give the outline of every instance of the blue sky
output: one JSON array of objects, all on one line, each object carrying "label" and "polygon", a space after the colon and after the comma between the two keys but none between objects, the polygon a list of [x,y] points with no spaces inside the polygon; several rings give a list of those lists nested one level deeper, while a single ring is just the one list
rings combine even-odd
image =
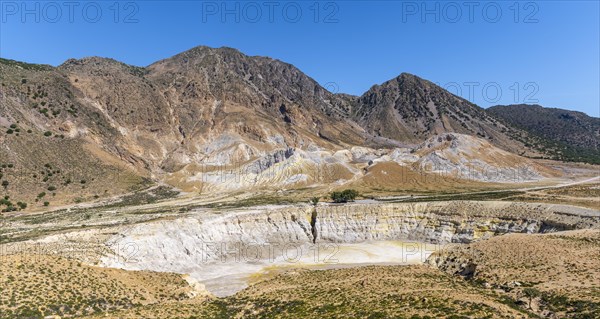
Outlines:
[{"label": "blue sky", "polygon": [[144,66],[198,45],[234,47],[247,54],[270,56],[293,64],[331,90],[359,95],[374,85],[408,72],[430,80],[484,107],[496,104],[531,103],[582,111],[594,116],[600,116],[600,9],[598,1],[493,2],[345,1],[296,2],[292,1],[229,1],[125,1],[67,2],[12,1],[0,0],[0,57],[30,62],[57,65],[69,58],[92,56],[111,57],[129,64]]}]

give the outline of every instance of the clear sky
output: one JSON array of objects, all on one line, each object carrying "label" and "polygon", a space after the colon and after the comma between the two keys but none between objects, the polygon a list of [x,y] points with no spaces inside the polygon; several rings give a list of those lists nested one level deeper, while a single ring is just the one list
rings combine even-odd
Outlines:
[{"label": "clear sky", "polygon": [[35,63],[58,65],[67,59],[94,56],[110,57],[130,64],[144,66],[198,45],[234,47],[247,54],[270,56],[293,64],[331,90],[359,95],[373,86],[407,71],[437,83],[483,107],[498,104],[532,103],[581,111],[600,117],[600,7],[598,1],[493,2],[461,1],[451,2],[387,1],[322,1],[318,2],[270,1],[120,1],[81,1],[53,2],[0,0],[0,57]]}]

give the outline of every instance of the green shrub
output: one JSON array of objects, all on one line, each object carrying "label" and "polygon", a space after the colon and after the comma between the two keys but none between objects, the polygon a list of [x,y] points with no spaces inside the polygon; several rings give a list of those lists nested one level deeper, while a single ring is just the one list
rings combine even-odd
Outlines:
[{"label": "green shrub", "polygon": [[331,199],[336,203],[345,203],[349,201],[354,201],[357,196],[359,195],[358,191],[351,189],[346,189],[346,190],[339,192],[332,192],[331,195]]},{"label": "green shrub", "polygon": [[52,135],[52,132],[48,131],[47,130],[44,134],[44,136],[49,137]]}]

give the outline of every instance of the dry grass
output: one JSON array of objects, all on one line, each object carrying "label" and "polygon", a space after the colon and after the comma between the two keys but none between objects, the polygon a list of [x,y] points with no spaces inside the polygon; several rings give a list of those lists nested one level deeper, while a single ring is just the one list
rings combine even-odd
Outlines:
[{"label": "dry grass", "polygon": [[513,299],[523,299],[524,288],[533,287],[542,293],[535,308],[536,312],[541,315],[552,313],[558,318],[598,318],[600,313],[600,232],[597,228],[548,234],[527,235],[523,234],[513,234],[496,237],[465,246],[459,245],[447,248],[442,254],[447,260],[440,267],[448,272],[453,273],[461,268],[459,264],[471,263],[475,265],[474,278],[481,283],[486,283],[506,293]]},{"label": "dry grass", "polygon": [[149,304],[170,302],[188,299],[191,289],[183,278],[179,275],[167,273],[159,273],[144,271],[137,272],[88,266],[77,261],[47,255],[0,255],[0,268],[2,275],[0,282],[0,313],[2,318],[38,318],[51,315],[70,316],[79,316],[131,308]]},{"label": "dry grass", "polygon": [[[40,131],[25,132],[23,128],[20,135],[6,137],[0,150],[0,172],[3,176],[2,180],[10,182],[7,188],[0,188],[1,197],[8,196],[13,203],[20,201],[27,203],[27,211],[40,211],[63,204],[71,204],[77,202],[87,202],[120,194],[145,187],[145,180],[138,174],[130,171],[123,165],[116,165],[117,160],[98,150],[92,151],[92,147],[81,141],[53,136],[45,138]],[[50,206],[44,206],[44,202],[48,202]],[[98,155],[105,154],[104,158]]]},{"label": "dry grass", "polygon": [[[268,276],[235,295],[224,299],[191,297],[191,289],[181,276],[167,273],[137,272],[91,267],[73,260],[47,256],[4,255],[0,267],[2,273],[0,307],[3,318],[38,318],[47,314],[72,315],[84,315],[90,318],[354,318],[513,318],[543,316],[561,318],[597,318],[600,313],[600,231],[593,229],[539,235],[509,234],[470,244],[452,246],[443,252],[446,262],[440,264],[440,269],[424,266],[376,266],[331,270],[292,270]],[[476,265],[473,279],[466,279],[454,273],[468,262]],[[535,288],[541,292],[530,307],[524,295],[524,288]]]},{"label": "dry grass", "polygon": [[564,204],[585,207],[600,210],[600,183],[591,183],[589,184],[585,184],[562,187],[528,192],[524,194],[507,198],[507,200],[516,201],[549,203]]},{"label": "dry grass", "polygon": [[131,310],[114,313],[109,318],[263,318],[459,318],[514,318],[522,314],[520,310],[509,307],[500,297],[490,294],[458,277],[447,275],[434,269],[423,266],[379,267],[367,267],[332,270],[292,270],[278,275],[271,279],[256,284],[232,297],[198,302],[187,302],[165,305],[153,305]]}]

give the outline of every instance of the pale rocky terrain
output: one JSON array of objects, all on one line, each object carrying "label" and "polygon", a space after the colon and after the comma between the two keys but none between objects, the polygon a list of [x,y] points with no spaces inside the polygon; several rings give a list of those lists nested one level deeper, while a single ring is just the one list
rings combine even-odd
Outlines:
[{"label": "pale rocky terrain", "polygon": [[[198,318],[313,318],[316,314],[329,318],[368,317],[379,318],[524,318],[539,316],[543,318],[596,318],[598,314],[599,267],[598,263],[599,233],[596,229],[570,231],[544,234],[507,234],[465,245],[451,245],[430,257],[430,265],[398,266],[379,266],[326,270],[294,269],[276,273],[258,281],[236,295],[225,298],[212,298],[187,286],[184,278],[173,274],[108,270],[50,256],[25,257],[20,255],[7,256],[16,267],[3,267],[3,273],[9,274],[3,283],[3,296],[19,296],[19,292],[29,291],[28,299],[36,304],[27,303],[16,313],[29,314],[18,318],[37,318],[36,313],[61,314],[66,317],[75,311],[82,313],[97,313],[88,318],[165,318],[169,317]],[[12,305],[7,298],[0,307],[5,314],[13,313]],[[51,306],[70,301],[73,295],[73,308]],[[532,287],[537,293],[531,300],[524,291]],[[38,278],[35,288],[23,288],[33,278]],[[110,295],[105,295],[105,285],[112,287]],[[95,286],[93,296],[84,291]]]},{"label": "pale rocky terrain", "polygon": [[[64,289],[83,294],[72,302],[49,293],[40,298],[41,308],[32,308],[28,300],[20,297],[14,302],[27,307],[20,309],[10,302],[0,308],[8,313],[29,313],[31,318],[38,318],[38,311],[66,316],[86,313],[118,318],[186,316],[204,318],[300,318],[318,313],[328,317],[360,316],[400,317],[423,316],[438,317],[453,314],[469,317],[509,318],[537,314],[547,318],[570,317],[593,314],[598,301],[594,299],[596,274],[587,267],[596,267],[598,246],[596,238],[600,228],[600,212],[596,209],[564,205],[502,201],[472,201],[378,202],[338,204],[325,203],[251,206],[239,207],[212,205],[181,210],[173,203],[162,209],[160,197],[158,202],[136,206],[93,207],[35,215],[16,215],[3,225],[3,242],[0,246],[0,257],[37,263],[25,268],[56,269],[63,264],[69,269],[66,276],[48,276],[44,284],[60,292]],[[317,271],[300,265],[263,262],[266,268],[256,268],[257,261],[235,262],[227,250],[205,249],[207,242],[232,248],[236,245],[284,244],[291,243],[296,246],[361,244],[365,252],[387,246],[373,245],[391,240],[444,244],[444,249],[434,248],[428,265],[361,267],[357,265],[331,265]],[[123,302],[100,295],[85,295],[97,275],[100,285],[111,281],[104,274],[105,268],[118,281],[148,273],[157,276],[152,282],[166,278],[179,284],[162,288],[154,298],[145,280],[132,279],[138,284],[129,287]],[[16,296],[20,288],[14,284],[31,282],[28,273],[11,267],[5,271],[20,280],[4,282],[1,288]],[[531,287],[541,292],[529,307],[522,289]],[[584,186],[568,186],[534,191],[575,193]],[[213,298],[211,289],[216,293],[223,298]],[[551,267],[568,267],[559,272]],[[167,197],[161,201],[168,203],[173,200]],[[248,269],[257,273],[249,277]]]}]

